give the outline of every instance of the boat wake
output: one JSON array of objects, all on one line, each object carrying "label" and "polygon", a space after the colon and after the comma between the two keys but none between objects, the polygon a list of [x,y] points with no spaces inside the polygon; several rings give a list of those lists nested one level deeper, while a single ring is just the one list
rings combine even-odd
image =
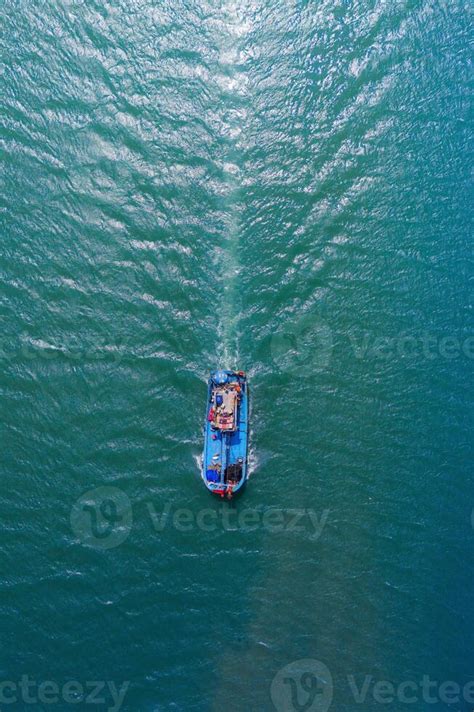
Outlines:
[{"label": "boat wake", "polygon": [[247,115],[247,87],[248,79],[241,59],[243,38],[250,29],[241,2],[230,2],[220,14],[219,23],[221,30],[221,39],[217,78],[221,99],[221,108],[219,116],[224,144],[222,163],[223,185],[222,206],[224,237],[220,247],[216,251],[216,257],[222,282],[220,312],[217,333],[217,363],[220,367],[229,369],[241,367],[239,349],[239,326],[241,310],[241,303],[239,289],[239,280],[241,269],[239,256],[242,171],[240,164],[242,152],[241,141],[242,127]]},{"label": "boat wake", "polygon": [[227,369],[238,368],[240,364],[239,347],[239,337],[240,303],[238,287],[238,279],[240,270],[238,254],[239,235],[237,218],[235,218],[229,226],[227,237],[220,263],[221,267],[221,278],[223,283],[220,316],[218,326],[218,350],[217,357],[220,367]]}]

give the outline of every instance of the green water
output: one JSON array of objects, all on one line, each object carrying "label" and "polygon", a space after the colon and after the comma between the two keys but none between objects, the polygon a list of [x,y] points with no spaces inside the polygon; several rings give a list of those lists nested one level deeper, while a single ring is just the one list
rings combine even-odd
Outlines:
[{"label": "green water", "polygon": [[[333,685],[332,712],[472,710],[466,694],[451,704],[440,698],[439,684],[452,680],[462,687],[473,678],[473,571],[472,374],[473,357],[469,67],[470,4],[456,0],[201,0],[4,1],[3,48],[1,318],[0,364],[2,573],[0,678],[3,710],[112,709],[111,694],[95,705],[80,694],[87,681],[130,682],[120,709],[131,712],[326,712]],[[245,495],[231,507],[210,498],[199,478],[206,376],[218,364],[247,369],[252,389],[251,475]],[[348,681],[352,675],[361,689],[365,676],[395,684],[435,679],[434,702],[418,691],[411,705],[399,696],[383,705],[370,690],[359,704]],[[277,673],[302,658],[317,661],[328,669],[313,705],[300,673]],[[38,685],[47,680],[61,687],[72,679],[76,692],[49,705],[38,698]],[[34,682],[28,700],[17,685],[25,674]],[[295,531],[291,509],[303,513]]]}]

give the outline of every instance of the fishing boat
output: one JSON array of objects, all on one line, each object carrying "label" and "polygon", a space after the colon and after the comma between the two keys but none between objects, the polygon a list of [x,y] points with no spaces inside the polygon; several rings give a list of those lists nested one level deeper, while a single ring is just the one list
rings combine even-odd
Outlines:
[{"label": "fishing boat", "polygon": [[244,487],[248,474],[247,452],[248,448],[248,426],[249,396],[247,378],[243,371],[216,370],[209,373],[205,428],[205,438],[202,469],[201,476],[208,490],[217,495],[230,499]]}]

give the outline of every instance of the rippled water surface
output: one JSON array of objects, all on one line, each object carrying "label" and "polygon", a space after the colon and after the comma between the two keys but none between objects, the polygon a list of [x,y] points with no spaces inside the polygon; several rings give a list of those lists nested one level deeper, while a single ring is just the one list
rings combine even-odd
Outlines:
[{"label": "rippled water surface", "polygon": [[[87,0],[4,1],[3,137],[0,383],[1,406],[0,515],[3,527],[1,680],[42,682],[131,681],[121,708],[127,712],[327,712],[326,698],[290,697],[291,683],[271,684],[281,667],[308,658],[327,666],[325,684],[334,686],[333,712],[448,709],[438,694],[430,704],[418,690],[415,707],[399,699],[381,706],[370,689],[364,702],[358,704],[347,678],[419,682],[423,676],[464,685],[473,676],[473,579],[472,374],[473,354],[469,115],[468,95],[470,4],[443,0]],[[248,369],[252,390],[251,478],[246,493],[232,508],[208,497],[198,472],[207,372],[217,364]],[[35,709],[108,709],[113,701],[94,707],[76,694],[77,704],[36,705]],[[463,696],[449,710],[469,712],[473,705]],[[20,693],[11,709],[32,710]],[[289,509],[304,513],[295,529]]]}]

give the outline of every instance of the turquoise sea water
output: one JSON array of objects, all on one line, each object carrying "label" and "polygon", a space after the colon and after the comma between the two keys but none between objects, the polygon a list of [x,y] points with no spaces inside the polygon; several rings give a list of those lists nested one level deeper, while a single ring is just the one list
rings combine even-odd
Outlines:
[{"label": "turquoise sea water", "polygon": [[[467,691],[448,697],[439,687],[450,680],[462,687],[474,678],[473,571],[472,373],[473,357],[469,67],[470,4],[456,0],[184,0],[4,1],[2,136],[3,140],[0,358],[2,575],[0,676],[3,710],[113,709],[111,686],[129,682],[121,708],[127,712],[236,712],[471,711]],[[217,365],[247,368],[252,389],[251,478],[244,496],[232,506],[211,499],[199,479],[206,376]],[[106,682],[100,705],[87,700],[80,690],[93,680]],[[50,680],[61,690],[52,705],[38,698],[38,686]],[[388,680],[397,688],[392,701],[383,705],[372,686]],[[362,703],[353,693],[369,676],[371,684]],[[437,682],[429,697],[419,684],[424,675]],[[25,674],[32,683],[28,698],[18,685]],[[410,684],[411,704],[397,687]]]}]

